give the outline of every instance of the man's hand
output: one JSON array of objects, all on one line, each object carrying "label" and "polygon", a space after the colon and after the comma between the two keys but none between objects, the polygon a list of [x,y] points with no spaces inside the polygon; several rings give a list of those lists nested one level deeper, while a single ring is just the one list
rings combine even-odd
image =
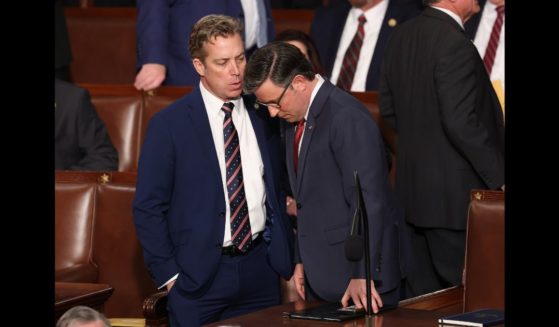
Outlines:
[{"label": "man's hand", "polygon": [[170,292],[170,291],[174,285],[176,281],[176,279],[170,282],[166,285],[167,291]]},{"label": "man's hand", "polygon": [[150,91],[160,86],[164,80],[166,75],[166,68],[164,65],[151,63],[152,64],[144,64],[139,72],[136,77],[134,85],[138,90]]},{"label": "man's hand", "polygon": [[286,210],[288,215],[295,216],[297,215],[297,211],[296,202],[294,198],[290,196],[286,196]]},{"label": "man's hand", "polygon": [[[357,308],[362,308],[367,309],[366,290],[366,279],[351,279],[351,280],[342,298],[341,302],[343,307],[347,307],[350,297]],[[371,300],[372,308],[374,313],[378,313],[379,309],[383,306],[382,300],[380,296],[376,290],[373,282],[371,279]]]},{"label": "man's hand", "polygon": [[305,300],[305,294],[304,277],[304,273],[303,264],[299,263],[300,264],[296,264],[294,272],[293,278],[297,292],[302,299]]}]

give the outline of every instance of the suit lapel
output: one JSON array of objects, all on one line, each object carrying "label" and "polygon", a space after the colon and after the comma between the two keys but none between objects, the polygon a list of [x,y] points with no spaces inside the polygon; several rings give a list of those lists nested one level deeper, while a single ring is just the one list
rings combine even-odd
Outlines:
[{"label": "suit lapel", "polygon": [[[268,136],[266,133],[265,123],[261,117],[258,117],[258,113],[253,109],[254,101],[248,96],[243,96],[243,100],[255,134],[259,148],[262,160],[264,167],[264,173],[265,185],[267,196],[268,201],[275,198],[275,193],[273,187],[269,187],[273,185],[273,174],[270,170],[272,166],[271,166],[269,150],[267,144]],[[266,113],[260,113],[263,114],[268,114]]]},{"label": "suit lapel", "polygon": [[[331,47],[327,50],[329,53],[324,55],[324,57],[328,62],[325,63],[325,69],[327,73],[329,78],[331,78],[333,71],[333,67],[335,62],[338,49],[341,39],[343,33],[343,26],[344,26],[348,16],[351,9],[351,4],[343,2],[344,4],[335,15],[333,20],[330,26],[335,26],[332,37],[335,40]],[[339,28],[340,25],[342,28]]]},{"label": "suit lapel", "polygon": [[291,123],[286,122],[285,127],[286,125],[285,134],[285,150],[286,164],[288,172],[289,180],[292,190],[294,193],[295,198],[297,198],[298,190],[296,187],[297,185],[297,178],[295,174],[294,166],[293,161],[293,145],[294,141],[295,125]]},{"label": "suit lapel", "polygon": [[[323,110],[326,101],[334,86],[329,81],[325,80],[315,97],[310,107],[305,127],[305,131],[299,153],[298,169],[297,176],[297,190],[299,191],[301,187],[301,183],[306,168],[306,164],[309,147],[315,130],[317,127],[317,118]],[[289,133],[292,135],[292,139],[294,138],[293,133]],[[291,144],[293,144],[292,140]]]},{"label": "suit lapel", "polygon": [[204,154],[211,166],[210,170],[214,173],[220,181],[222,178],[217,155],[208,117],[199,87],[196,87],[191,94],[192,97],[188,104],[190,108],[186,111],[192,122],[191,126],[196,132],[198,136],[198,142],[201,150]]}]

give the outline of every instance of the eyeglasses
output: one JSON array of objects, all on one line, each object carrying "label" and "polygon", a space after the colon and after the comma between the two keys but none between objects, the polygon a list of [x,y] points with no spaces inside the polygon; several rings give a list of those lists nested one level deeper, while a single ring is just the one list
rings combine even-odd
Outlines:
[{"label": "eyeglasses", "polygon": [[282,108],[281,107],[280,103],[284,95],[291,84],[293,80],[293,78],[292,78],[289,83],[285,86],[282,92],[278,98],[279,99],[266,103],[264,103],[258,100],[254,101],[257,103],[261,105],[278,109]]}]

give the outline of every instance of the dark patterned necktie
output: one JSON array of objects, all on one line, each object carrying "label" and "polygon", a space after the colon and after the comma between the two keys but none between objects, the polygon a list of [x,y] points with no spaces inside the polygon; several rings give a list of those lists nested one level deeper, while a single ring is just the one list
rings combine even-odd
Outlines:
[{"label": "dark patterned necktie", "polygon": [[293,158],[294,162],[295,174],[297,174],[298,165],[299,147],[300,142],[302,137],[305,125],[305,120],[304,118],[297,123],[297,127],[295,133],[293,148]]},{"label": "dark patterned necktie", "polygon": [[492,69],[494,62],[496,53],[499,43],[500,36],[503,23],[504,19],[504,12],[505,8],[504,5],[496,6],[497,17],[493,25],[489,40],[484,56],[484,63],[487,71],[490,76]]},{"label": "dark patterned necktie", "polygon": [[226,182],[230,208],[231,238],[232,243],[240,250],[245,252],[252,242],[252,235],[244,187],[242,165],[239,140],[236,129],[232,120],[232,112],[234,105],[232,102],[227,102],[221,108],[225,114],[223,126],[226,169]]},{"label": "dark patterned necktie", "polygon": [[341,69],[338,78],[336,85],[341,88],[350,92],[354,77],[360,54],[360,49],[361,49],[364,37],[364,25],[367,20],[363,14],[358,17],[359,24],[358,28],[344,56]]}]

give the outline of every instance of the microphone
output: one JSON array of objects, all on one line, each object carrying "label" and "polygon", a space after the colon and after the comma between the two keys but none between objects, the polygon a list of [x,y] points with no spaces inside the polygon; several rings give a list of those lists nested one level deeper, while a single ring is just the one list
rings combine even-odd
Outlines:
[{"label": "microphone", "polygon": [[[352,262],[356,262],[360,261],[363,255],[364,249],[363,245],[365,241],[361,235],[360,227],[361,207],[361,203],[358,190],[356,193],[357,197],[356,201],[357,205],[353,216],[350,234],[345,241],[344,247],[345,251],[345,255],[348,260]],[[354,171],[354,179],[356,173]]]},{"label": "microphone", "polygon": [[[357,191],[356,207],[353,218],[350,233],[344,244],[346,257],[350,262],[359,262],[365,253],[365,258],[364,262],[365,266],[366,291],[367,309],[367,316],[373,316],[372,307],[371,280],[370,257],[368,218],[361,188],[359,177],[357,171],[354,171],[354,178]],[[363,227],[363,232],[364,236],[361,236],[361,224]]]}]

